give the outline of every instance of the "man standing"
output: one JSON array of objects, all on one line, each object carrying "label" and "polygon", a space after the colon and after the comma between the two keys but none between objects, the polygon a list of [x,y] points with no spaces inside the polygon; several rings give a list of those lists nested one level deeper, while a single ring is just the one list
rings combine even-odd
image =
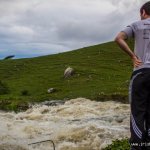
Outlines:
[{"label": "man standing", "polygon": [[[141,20],[133,23],[125,28],[124,30],[119,33],[115,39],[116,43],[120,46],[120,48],[124,51],[130,56],[133,63],[134,68],[131,77],[129,89],[129,100],[131,108],[130,123],[130,128],[131,136],[129,142],[131,146],[131,150],[150,150],[150,1],[149,1],[143,5],[140,10],[140,12]],[[126,42],[126,39],[133,37],[135,41],[135,45],[134,52],[132,51]]]}]

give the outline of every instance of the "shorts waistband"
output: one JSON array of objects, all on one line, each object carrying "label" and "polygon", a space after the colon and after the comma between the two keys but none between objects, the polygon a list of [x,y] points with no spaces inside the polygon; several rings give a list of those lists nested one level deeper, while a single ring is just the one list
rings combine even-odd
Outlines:
[{"label": "shorts waistband", "polygon": [[132,76],[133,76],[140,72],[144,73],[145,72],[150,72],[150,68],[143,68],[136,70],[132,72]]}]

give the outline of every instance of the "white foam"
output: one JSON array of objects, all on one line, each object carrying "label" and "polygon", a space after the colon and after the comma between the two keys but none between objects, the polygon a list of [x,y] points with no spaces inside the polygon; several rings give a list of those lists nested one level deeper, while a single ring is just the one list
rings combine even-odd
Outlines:
[{"label": "white foam", "polygon": [[50,139],[54,141],[57,150],[70,150],[91,149],[89,148],[98,150],[110,143],[113,140],[119,138],[129,137],[129,118],[130,110],[128,104],[122,104],[118,102],[111,101],[103,102],[97,102],[82,98],[77,98],[66,102],[64,105],[54,106],[42,106],[38,105],[34,106],[25,112],[16,113],[0,112],[0,121],[1,119],[0,128],[0,148],[4,143],[8,145],[10,144],[14,144],[22,146],[31,150],[44,150],[48,148],[53,148],[51,143],[44,143],[32,146],[28,146],[28,144],[33,142]]}]

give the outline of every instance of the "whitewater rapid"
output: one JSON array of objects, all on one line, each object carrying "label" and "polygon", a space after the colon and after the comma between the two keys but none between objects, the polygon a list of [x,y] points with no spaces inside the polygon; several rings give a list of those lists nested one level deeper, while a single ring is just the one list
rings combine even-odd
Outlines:
[{"label": "whitewater rapid", "polygon": [[0,112],[0,150],[53,150],[53,146],[51,142],[48,142],[31,145],[27,145],[36,142],[46,140],[54,140],[56,150],[100,150],[105,147],[113,141],[111,140],[125,138],[130,136],[129,127],[129,123],[130,109],[129,104],[124,104],[117,102],[112,101],[100,102],[93,101],[83,98],[76,98],[78,99],[73,99],[66,102],[62,105],[54,106],[39,105],[35,105],[31,108],[24,112],[14,113],[16,112]]}]

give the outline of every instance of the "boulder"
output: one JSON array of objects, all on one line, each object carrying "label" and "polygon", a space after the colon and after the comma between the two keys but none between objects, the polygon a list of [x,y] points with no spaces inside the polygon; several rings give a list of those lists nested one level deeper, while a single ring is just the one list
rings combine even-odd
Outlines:
[{"label": "boulder", "polygon": [[49,88],[47,91],[47,93],[52,93],[56,92],[56,89],[54,88]]},{"label": "boulder", "polygon": [[66,102],[63,100],[49,100],[51,101],[46,101],[41,103],[41,105],[51,106],[55,106],[62,105]]},{"label": "boulder", "polygon": [[65,69],[67,70],[64,71],[64,78],[67,78],[72,76],[75,72],[73,68],[69,67]]}]

